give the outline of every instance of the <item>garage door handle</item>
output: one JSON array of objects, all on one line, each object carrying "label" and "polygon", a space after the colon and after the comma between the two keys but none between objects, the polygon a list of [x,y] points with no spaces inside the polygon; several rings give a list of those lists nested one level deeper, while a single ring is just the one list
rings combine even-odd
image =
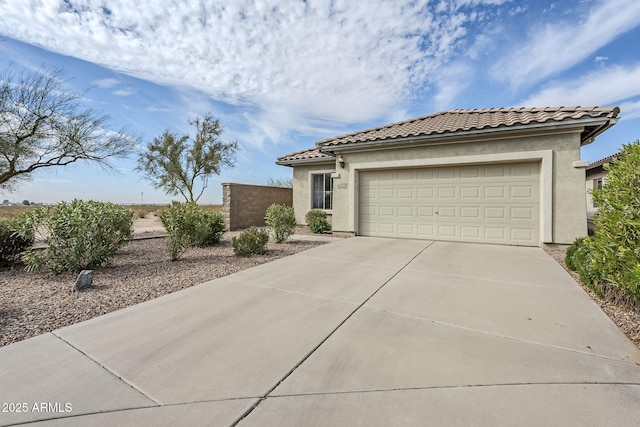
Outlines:
[{"label": "garage door handle", "polygon": [[436,211],[435,214],[438,215],[439,215],[439,212]]}]

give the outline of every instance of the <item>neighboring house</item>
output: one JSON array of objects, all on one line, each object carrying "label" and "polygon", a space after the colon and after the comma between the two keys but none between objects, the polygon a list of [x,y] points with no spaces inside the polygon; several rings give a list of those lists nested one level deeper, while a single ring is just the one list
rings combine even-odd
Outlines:
[{"label": "neighboring house", "polygon": [[595,189],[600,189],[606,180],[607,173],[604,169],[604,165],[618,158],[620,153],[617,153],[592,163],[587,166],[585,183],[586,191],[587,218],[589,234],[592,234],[594,229],[593,218],[598,209],[594,203],[592,198],[591,191]]},{"label": "neighboring house", "polygon": [[330,215],[333,231],[372,236],[496,243],[502,244],[540,246],[545,243],[571,244],[576,237],[587,234],[584,186],[586,162],[580,160],[580,147],[590,143],[600,134],[616,123],[620,108],[574,107],[469,110],[452,110],[319,141],[314,148],[280,157],[276,164],[293,167],[293,201],[298,222],[304,224],[305,212],[315,208],[324,210]]}]

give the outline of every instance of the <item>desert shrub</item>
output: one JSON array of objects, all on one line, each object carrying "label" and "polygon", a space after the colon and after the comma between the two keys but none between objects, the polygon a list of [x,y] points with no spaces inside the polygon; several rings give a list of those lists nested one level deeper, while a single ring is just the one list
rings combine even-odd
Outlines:
[{"label": "desert shrub", "polygon": [[313,222],[318,218],[326,219],[327,217],[327,213],[322,210],[318,209],[314,209],[308,211],[305,216],[305,220],[308,226],[310,227]]},{"label": "desert shrub", "polygon": [[567,249],[565,256],[565,264],[569,269],[578,273],[582,282],[595,292],[600,295],[601,291],[597,285],[602,279],[601,272],[598,265],[594,260],[594,241],[592,237],[578,237]]},{"label": "desert shrub", "polygon": [[572,250],[570,263],[587,285],[610,284],[632,297],[635,301],[640,302],[640,140],[624,146],[618,159],[604,166],[609,175],[601,190],[592,191],[593,199],[599,208],[594,220],[596,228],[593,237],[583,239]]},{"label": "desert shrub", "polygon": [[37,236],[42,236],[47,247],[42,251],[27,250],[23,257],[28,271],[44,268],[56,274],[66,271],[78,271],[103,265],[108,262],[119,249],[131,240],[133,232],[132,228],[134,212],[122,206],[110,203],[91,201],[74,200],[70,203],[62,202],[52,207],[41,207],[27,215]]},{"label": "desert shrub", "polygon": [[209,231],[202,212],[195,203],[189,203],[173,202],[170,207],[162,211],[160,215],[160,219],[168,234],[166,241],[171,260],[174,261],[180,258],[188,248],[199,245],[204,241],[209,233]]},{"label": "desert shrub", "polygon": [[295,232],[296,225],[295,212],[293,207],[283,205],[273,204],[267,208],[266,215],[266,223],[277,244],[278,243],[282,243]]},{"label": "desert shrub", "polygon": [[217,244],[223,236],[225,229],[224,217],[222,213],[211,211],[202,211],[202,219],[206,225],[207,229],[199,243],[202,246],[211,246]]},{"label": "desert shrub", "polygon": [[269,237],[268,231],[254,227],[250,227],[241,233],[239,237],[232,237],[232,244],[234,253],[239,256],[248,256],[254,254],[264,254],[266,251],[266,247]]},{"label": "desert shrub", "polygon": [[22,215],[11,219],[0,219],[0,266],[6,266],[14,263],[20,259],[21,254],[33,245],[34,237],[33,228],[25,215]]},{"label": "desert shrub", "polygon": [[328,221],[324,218],[320,217],[317,217],[308,225],[309,229],[314,233],[323,233],[327,231],[331,230],[331,226]]}]

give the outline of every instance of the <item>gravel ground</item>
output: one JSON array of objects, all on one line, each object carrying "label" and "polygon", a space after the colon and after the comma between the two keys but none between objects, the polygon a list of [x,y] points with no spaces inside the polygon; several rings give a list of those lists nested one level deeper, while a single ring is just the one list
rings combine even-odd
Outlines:
[{"label": "gravel ground", "polygon": [[269,243],[267,254],[243,258],[234,256],[230,240],[241,232],[227,232],[218,246],[206,248],[194,248],[187,251],[180,260],[171,263],[163,238],[135,240],[119,251],[112,261],[111,266],[98,268],[94,271],[93,288],[81,291],[72,291],[77,274],[65,273],[56,276],[46,273],[26,273],[22,266],[0,270],[0,347],[5,345],[47,332],[145,301],[289,255],[303,251],[324,243],[304,241],[288,241],[281,244]]},{"label": "gravel ground", "polygon": [[[136,240],[121,250],[108,267],[102,267],[95,270],[93,288],[78,292],[71,291],[77,275],[73,273],[66,273],[56,276],[45,273],[26,273],[21,266],[0,270],[0,347],[5,345],[82,321],[217,278],[279,258],[303,251],[324,243],[308,241],[288,241],[282,244],[269,243],[267,254],[245,258],[234,256],[230,239],[241,232],[227,232],[218,246],[207,248],[192,248],[179,261],[170,262],[163,238]],[[589,295],[627,336],[640,348],[640,304],[630,305],[611,295],[600,298],[582,283],[576,273],[566,269],[564,262],[564,251],[560,249],[547,249],[547,253],[555,259],[585,290]],[[311,234],[305,227],[299,227],[297,234]]]},{"label": "gravel ground", "polygon": [[640,304],[632,302],[623,297],[618,294],[611,292],[603,298],[600,297],[585,285],[581,281],[577,273],[572,271],[567,268],[564,261],[565,251],[561,249],[546,249],[546,252],[556,260],[574,279],[601,308],[611,319],[627,336],[640,350]]}]

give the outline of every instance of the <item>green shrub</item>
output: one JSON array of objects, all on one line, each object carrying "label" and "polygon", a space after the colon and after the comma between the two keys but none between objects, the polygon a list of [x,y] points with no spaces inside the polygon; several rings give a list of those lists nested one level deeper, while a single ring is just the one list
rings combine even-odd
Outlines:
[{"label": "green shrub", "polygon": [[576,242],[569,249],[567,266],[577,271],[584,283],[595,289],[610,284],[632,297],[635,301],[640,302],[640,140],[624,146],[618,159],[604,166],[608,173],[607,180],[601,189],[592,192],[594,202],[599,208],[594,220],[596,228],[593,236]]},{"label": "green shrub", "polygon": [[212,246],[218,243],[224,234],[225,228],[224,217],[222,213],[210,211],[201,211],[203,220],[206,226],[206,231],[203,236],[201,241],[199,243],[200,246]]},{"label": "green shrub", "polygon": [[134,211],[112,203],[75,200],[70,203],[63,202],[53,207],[41,207],[28,214],[28,219],[33,225],[33,230],[38,236],[42,236],[47,247],[42,251],[27,250],[23,257],[28,271],[44,268],[56,274],[66,271],[77,271],[93,268],[107,263],[119,249],[130,241],[133,233],[132,227]]},{"label": "green shrub", "polygon": [[0,219],[0,266],[6,266],[17,262],[20,258],[21,254],[33,245],[34,239],[33,227],[26,220],[24,215],[11,219]]},{"label": "green shrub", "polygon": [[311,224],[318,218],[327,219],[327,213],[322,210],[318,209],[315,209],[308,211],[305,216],[305,220],[307,225],[311,228]]},{"label": "green shrub", "polygon": [[202,212],[195,203],[190,203],[172,202],[171,206],[160,213],[160,219],[168,235],[166,240],[167,246],[171,260],[174,261],[180,258],[188,248],[199,245],[205,240],[209,231]]},{"label": "green shrub", "polygon": [[602,273],[599,267],[599,264],[595,262],[594,257],[595,254],[594,249],[595,243],[592,237],[578,237],[567,249],[565,256],[565,264],[569,269],[578,273],[582,282],[599,295],[601,295],[601,289],[598,285],[602,280]]},{"label": "green shrub", "polygon": [[295,212],[293,207],[283,205],[273,204],[267,208],[266,215],[266,223],[277,244],[278,243],[282,243],[295,232],[296,225]]},{"label": "green shrub", "polygon": [[223,215],[219,212],[205,211],[200,208],[194,203],[189,203],[173,202],[170,207],[163,210],[160,215],[160,219],[168,234],[166,241],[171,260],[176,260],[180,258],[188,248],[195,246],[211,246],[219,242],[225,230],[224,219]]},{"label": "green shrub", "polygon": [[234,253],[239,256],[248,256],[254,254],[264,254],[266,251],[266,246],[268,242],[269,236],[268,232],[262,229],[255,227],[250,227],[241,233],[239,237],[232,237],[232,244]]},{"label": "green shrub", "polygon": [[309,224],[309,229],[314,233],[323,233],[327,231],[331,230],[331,226],[325,218],[317,217]]}]

